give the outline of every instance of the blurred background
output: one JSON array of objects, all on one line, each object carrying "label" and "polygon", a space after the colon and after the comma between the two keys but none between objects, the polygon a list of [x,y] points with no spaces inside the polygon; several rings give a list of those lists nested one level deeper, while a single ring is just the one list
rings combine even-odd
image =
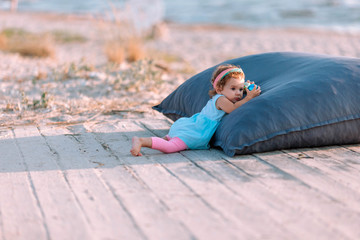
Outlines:
[{"label": "blurred background", "polygon": [[226,60],[254,54],[278,51],[294,51],[360,58],[360,0],[221,0],[44,0],[0,0],[0,111],[0,126],[29,123],[56,123],[86,121],[103,117],[125,118],[136,117],[160,117],[151,107],[157,104],[187,79],[197,73]]},{"label": "blurred background", "polygon": [[[127,18],[138,19],[139,28],[143,27],[141,24],[145,25],[164,20],[179,23],[196,24],[200,23],[207,24],[223,24],[244,27],[296,27],[319,28],[344,31],[360,31],[360,0],[299,0],[295,1],[277,0],[203,0],[193,1],[171,0],[111,0],[107,1],[99,0],[18,0],[17,7],[18,11],[33,11],[80,14],[92,14],[100,16],[107,16],[109,11],[113,8],[127,10],[121,13],[122,17]],[[9,9],[12,0],[0,0],[0,9]]]}]

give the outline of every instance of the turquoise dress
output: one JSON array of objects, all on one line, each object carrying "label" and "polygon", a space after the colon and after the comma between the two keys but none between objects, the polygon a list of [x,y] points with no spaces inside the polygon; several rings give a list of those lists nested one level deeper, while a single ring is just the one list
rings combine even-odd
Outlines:
[{"label": "turquoise dress", "polygon": [[191,118],[184,117],[177,120],[171,127],[168,135],[172,138],[174,137],[178,137],[187,145],[188,149],[209,149],[209,144],[210,140],[215,132],[222,118],[226,113],[222,110],[217,109],[215,104],[218,98],[224,95],[217,94],[210,99],[200,113],[194,114]]}]

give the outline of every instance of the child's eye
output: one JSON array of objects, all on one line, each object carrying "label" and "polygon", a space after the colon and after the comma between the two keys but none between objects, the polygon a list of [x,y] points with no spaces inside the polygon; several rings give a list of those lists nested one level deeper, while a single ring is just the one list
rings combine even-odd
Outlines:
[{"label": "child's eye", "polygon": [[231,90],[237,90],[235,88],[231,88]]}]

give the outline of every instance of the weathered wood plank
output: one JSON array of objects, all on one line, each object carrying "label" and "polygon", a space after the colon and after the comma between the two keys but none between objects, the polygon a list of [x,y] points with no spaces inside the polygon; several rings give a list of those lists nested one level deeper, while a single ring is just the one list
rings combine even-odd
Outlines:
[{"label": "weathered wood plank", "polygon": [[[144,157],[150,165],[137,164],[133,166],[134,170],[169,207],[171,215],[182,220],[184,224],[192,231],[197,238],[204,239],[220,239],[218,238],[231,239],[235,238],[240,230],[245,238],[253,238],[256,234],[237,221],[233,221],[226,216],[215,206],[207,200],[217,194],[214,192],[205,197],[200,193],[196,191],[184,181],[183,176],[179,176],[173,173],[170,169],[165,166],[169,156],[163,155]],[[184,162],[183,156],[179,154],[171,154],[171,158],[175,167],[179,164]],[[133,161],[132,157],[124,158],[131,165]]]},{"label": "weathered wood plank", "polygon": [[[341,147],[343,147],[355,153],[360,154],[360,144],[356,144],[354,145],[346,145]],[[358,163],[358,161],[355,162]]]},{"label": "weathered wood plank", "polygon": [[[322,220],[315,217],[313,213],[304,214],[304,212],[293,207],[285,201],[278,197],[262,186],[261,182],[249,175],[239,169],[235,169],[224,162],[222,158],[226,159],[228,157],[216,150],[210,151],[196,151],[192,150],[182,152],[189,160],[203,169],[219,181],[244,200],[246,207],[249,209],[253,208],[262,211],[257,215],[265,216],[269,215],[273,219],[272,221],[282,224],[297,236],[307,238],[322,235],[324,240],[336,236],[343,238],[345,237],[342,233],[336,230],[328,231],[329,227],[327,223]],[[160,128],[166,128],[166,124],[153,124],[153,121],[141,121],[149,129],[154,133]],[[271,228],[271,224],[261,224]],[[303,231],[306,227],[306,232]],[[300,214],[301,218],[298,217]],[[256,221],[261,222],[262,220]]]},{"label": "weathered wood plank", "polygon": [[155,136],[162,137],[168,134],[170,127],[172,123],[170,120],[164,119],[143,119],[138,121],[137,120],[138,125],[152,133]]},{"label": "weathered wood plank", "polygon": [[[151,136],[151,134],[138,125],[131,122],[120,122],[114,125],[118,131],[125,135],[128,141],[122,143],[106,139],[107,135],[100,135],[103,141],[107,143],[110,150],[122,161],[132,168],[135,174],[145,182],[154,193],[168,206],[170,215],[175,218],[180,220],[193,234],[196,238],[205,239],[236,239],[241,228],[241,234],[244,238],[254,236],[254,233],[249,233],[249,229],[242,228],[235,222],[230,221],[206,201],[178,177],[158,162],[165,158],[169,158],[169,156],[162,154],[155,150],[148,150],[144,149],[143,153],[149,152],[153,153],[153,157],[134,157],[130,156],[129,152],[131,145],[131,138],[133,135],[142,136]],[[176,154],[172,154],[171,159],[175,162],[184,162],[183,156]],[[124,146],[120,147],[120,143],[126,145],[126,154],[124,151]]]},{"label": "weathered wood plank", "polygon": [[164,136],[172,123],[164,119],[141,119],[137,120],[113,120],[109,122],[88,122],[83,125],[64,126],[16,127],[13,132],[9,129],[0,129],[0,160],[0,235],[0,239],[76,239],[80,238],[93,239],[105,238],[110,239],[124,238],[139,239],[250,239],[257,238],[282,239],[360,239],[360,192],[359,187],[360,145],[291,150],[242,156],[228,157],[218,150],[195,151],[191,150],[173,154],[164,154],[152,149],[143,149],[144,157],[132,157],[129,152],[132,136]]},{"label": "weathered wood plank", "polygon": [[46,224],[48,226],[49,234],[51,239],[92,239],[91,230],[88,220],[83,211],[66,178],[66,175],[59,169],[57,155],[52,152],[48,145],[40,135],[37,128],[32,125],[27,127],[16,127],[14,130],[17,142],[24,160],[28,167],[29,173],[33,182],[34,190],[39,200],[39,204],[43,210]]},{"label": "weathered wood plank", "polygon": [[284,152],[299,160],[306,161],[307,159],[311,160],[316,158],[318,163],[321,163],[328,166],[331,166],[341,171],[338,173],[343,174],[347,173],[351,175],[357,175],[358,171],[360,171],[360,154],[350,148],[356,149],[356,146],[328,146],[330,147],[314,148],[295,149],[284,151]]},{"label": "weathered wood plank", "polygon": [[19,150],[15,143],[11,129],[1,129],[0,142],[0,219],[0,238],[5,239],[44,239],[48,238],[48,235],[45,223],[35,195],[32,188],[31,178],[28,173],[26,164],[22,160]]},{"label": "weathered wood plank", "polygon": [[[95,170],[98,174],[108,186],[109,190],[121,200],[133,217],[148,239],[191,239],[192,235],[186,227],[177,219],[170,217],[168,210],[168,206],[151,191],[145,182],[141,181],[131,168],[123,164],[108,147],[103,147],[104,143],[100,138],[110,134],[110,138],[114,138],[116,143],[117,138],[113,136],[114,130],[110,125],[104,124],[97,130],[102,132],[96,134],[89,132],[82,126],[75,126],[68,128],[74,133],[79,145],[82,150],[84,156],[89,160],[101,160],[101,165]],[[119,138],[122,145],[122,138]],[[97,137],[97,135],[102,135]]]},{"label": "weathered wood plank", "polygon": [[[58,157],[59,166],[64,172],[70,188],[77,200],[79,205],[82,209],[91,228],[91,234],[94,239],[127,239],[132,238],[141,239],[145,239],[144,235],[133,220],[131,215],[120,199],[116,198],[109,187],[96,173],[93,168],[99,165],[94,162],[89,162],[86,154],[86,150],[81,146],[76,135],[63,127],[40,127],[41,133],[54,154]],[[88,146],[88,150],[96,146]]]},{"label": "weathered wood plank", "polygon": [[[271,235],[286,238],[294,238],[294,235],[273,219],[268,214],[264,214],[257,206],[249,204],[249,202],[226,185],[213,174],[207,170],[209,166],[214,165],[212,161],[197,162],[192,159],[197,155],[205,154],[209,151],[184,151],[180,153],[185,157],[183,161],[167,165],[170,161],[163,163],[168,169],[176,175],[180,177],[201,196],[208,196],[210,191],[218,193],[206,200],[232,221],[237,222],[246,228],[250,229],[258,234],[257,237],[267,237]],[[157,127],[153,121],[144,120],[140,122],[148,129],[155,133],[152,129],[161,126],[160,122]],[[167,128],[167,124],[163,124],[163,128]],[[240,184],[244,183],[244,178],[240,183]],[[184,173],[190,173],[188,175]],[[262,226],[268,226],[265,228]]]},{"label": "weathered wood plank", "polygon": [[[252,161],[250,164],[242,161],[243,156],[235,157],[239,160],[229,160],[240,168],[253,175],[259,179],[273,191],[286,199],[291,204],[307,211],[313,212],[316,216],[329,224],[329,229],[330,233],[333,228],[341,230],[346,235],[351,237],[358,236],[359,232],[358,231],[359,213],[344,203],[329,195],[320,189],[315,188],[288,172],[283,168],[270,164],[262,159],[285,159],[286,159],[286,155],[276,152],[259,154],[254,158],[259,160],[257,161]],[[284,164],[290,165],[288,168],[297,168],[284,160]],[[302,174],[312,174],[300,169],[297,170],[304,172]],[[293,186],[292,180],[299,183],[295,186]],[[261,158],[258,157],[260,154]]]},{"label": "weathered wood plank", "polygon": [[260,208],[248,204],[247,199],[243,198],[227,187],[223,183],[219,181],[206,171],[206,167],[201,167],[197,164],[191,163],[188,158],[184,157],[187,159],[174,163],[168,158],[158,162],[161,163],[170,171],[179,178],[195,192],[211,205],[214,209],[222,214],[228,220],[248,230],[256,238],[269,238],[272,236],[276,236],[280,238],[295,238],[295,236],[286,229],[279,223],[273,220],[268,214],[264,214]]},{"label": "weathered wood plank", "polygon": [[[335,228],[351,239],[359,235],[358,224],[360,217],[358,213],[344,204],[316,189],[310,186],[279,168],[268,163],[257,157],[247,156],[238,156],[231,158],[225,156],[226,159],[242,171],[244,171],[253,177],[254,180],[260,182],[271,191],[283,199],[287,204],[300,211],[312,215],[315,219],[319,219],[329,225],[326,232],[332,234]],[[297,216],[302,217],[303,213]],[[266,154],[273,154],[271,153],[263,153]]]},{"label": "weathered wood plank", "polygon": [[360,194],[351,190],[346,186],[334,180],[325,174],[312,168],[305,165],[299,162],[295,159],[280,152],[274,152],[270,154],[258,154],[258,156],[265,161],[279,168],[297,178],[303,182],[324,193],[342,202],[347,205],[352,209],[359,212],[360,210]]},{"label": "weathered wood plank", "polygon": [[[281,225],[283,229],[290,232],[295,236],[299,238],[311,239],[315,236],[322,236],[322,239],[328,239],[333,237],[344,238],[345,236],[339,231],[335,230],[331,232],[328,232],[329,226],[326,222],[316,217],[314,213],[304,211],[298,208],[295,208],[279,195],[274,193],[265,187],[261,182],[225,161],[220,151],[213,150],[209,151],[187,151],[183,153],[187,155],[187,157],[203,168],[237,194],[246,204],[248,208],[258,209],[261,215],[258,217],[268,216],[274,222]],[[296,187],[296,182],[294,182],[294,187]],[[271,228],[271,225],[265,225]],[[306,233],[303,229],[307,229]]]},{"label": "weathered wood plank", "polygon": [[333,147],[316,148],[306,149],[297,149],[284,151],[293,157],[299,162],[313,169],[322,173],[331,178],[355,192],[360,192],[360,169],[357,169],[358,165],[360,165],[360,155],[357,154],[342,147],[333,146]]}]

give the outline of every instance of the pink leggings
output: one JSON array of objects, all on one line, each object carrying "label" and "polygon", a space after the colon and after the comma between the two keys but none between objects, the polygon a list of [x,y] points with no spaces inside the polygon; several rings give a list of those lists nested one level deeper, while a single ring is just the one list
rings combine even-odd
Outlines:
[{"label": "pink leggings", "polygon": [[169,140],[167,140],[157,137],[152,137],[152,149],[155,149],[165,153],[172,153],[180,151],[187,149],[187,147],[185,143],[179,138],[177,137],[171,138],[168,136],[165,137]]}]

